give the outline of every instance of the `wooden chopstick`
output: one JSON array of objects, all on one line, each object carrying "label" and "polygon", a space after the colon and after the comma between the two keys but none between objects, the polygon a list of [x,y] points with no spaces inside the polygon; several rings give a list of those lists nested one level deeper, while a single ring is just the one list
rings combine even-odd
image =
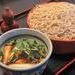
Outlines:
[{"label": "wooden chopstick", "polygon": [[[16,13],[14,17],[15,19],[24,14],[26,14],[31,10],[29,9],[25,10],[24,11],[17,14]],[[0,24],[1,26],[2,21],[1,19]]]},{"label": "wooden chopstick", "polygon": [[[31,9],[34,7],[30,8],[19,13],[14,16],[15,19],[24,14],[27,14],[30,10]],[[52,2],[54,0],[51,0],[47,2]],[[2,22],[2,21],[1,19],[0,22],[0,26]],[[40,2],[40,0],[37,1]]]},{"label": "wooden chopstick", "polygon": [[75,62],[75,58],[72,59],[72,60],[63,67],[53,75],[58,75],[63,71],[69,67],[69,66]]}]

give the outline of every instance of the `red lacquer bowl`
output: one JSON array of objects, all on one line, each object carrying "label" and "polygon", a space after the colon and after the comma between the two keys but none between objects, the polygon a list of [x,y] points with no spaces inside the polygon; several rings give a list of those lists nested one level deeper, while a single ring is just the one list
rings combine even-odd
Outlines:
[{"label": "red lacquer bowl", "polygon": [[[59,54],[72,54],[73,53],[74,55],[75,51],[75,39],[71,40],[67,40],[55,39],[56,40],[52,39],[51,38],[53,45],[54,49],[53,47],[54,51],[54,53]],[[27,17],[27,27],[30,28],[29,21],[30,12],[31,14],[32,12],[35,7],[33,8],[32,8]],[[45,4],[47,3],[42,3]],[[55,3],[54,1],[53,3]]]}]

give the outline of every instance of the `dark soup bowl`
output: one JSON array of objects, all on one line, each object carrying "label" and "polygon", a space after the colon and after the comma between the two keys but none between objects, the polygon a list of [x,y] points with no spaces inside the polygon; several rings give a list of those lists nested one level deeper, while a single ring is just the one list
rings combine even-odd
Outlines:
[{"label": "dark soup bowl", "polygon": [[[0,61],[0,66],[3,70],[7,72],[8,75],[39,75],[42,74],[42,73],[46,67],[48,63],[48,61],[52,53],[52,48],[53,50],[52,45],[51,41],[47,38],[47,36],[41,32],[40,31],[28,28],[17,28],[19,29],[14,29],[7,32],[0,36],[0,45],[1,47],[3,43],[12,38],[12,39],[17,36],[21,36],[19,35],[23,36],[21,35],[27,35],[36,37],[40,39],[46,44],[48,53],[44,59],[39,63],[34,65],[35,66],[27,67],[23,67],[23,68],[21,67],[17,68],[19,67],[13,68],[15,67],[9,67],[8,65],[4,64],[1,62]],[[0,48],[0,50],[1,50],[1,49]],[[20,65],[20,64],[19,63],[19,65]],[[10,73],[11,74],[9,74],[9,73]]]}]

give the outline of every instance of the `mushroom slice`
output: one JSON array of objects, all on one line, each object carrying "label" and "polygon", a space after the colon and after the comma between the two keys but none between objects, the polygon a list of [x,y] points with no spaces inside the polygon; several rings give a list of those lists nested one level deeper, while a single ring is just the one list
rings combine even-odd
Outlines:
[{"label": "mushroom slice", "polygon": [[4,46],[3,51],[3,63],[6,64],[8,63],[10,58],[12,47],[11,45],[6,45],[8,46]]}]

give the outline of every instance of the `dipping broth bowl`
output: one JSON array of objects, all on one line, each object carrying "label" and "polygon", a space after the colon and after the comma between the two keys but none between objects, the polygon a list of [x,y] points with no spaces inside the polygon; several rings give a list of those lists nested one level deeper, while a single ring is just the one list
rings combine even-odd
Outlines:
[{"label": "dipping broth bowl", "polygon": [[52,53],[53,48],[52,45],[52,41],[51,43],[50,39],[48,39],[46,35],[41,32],[40,31],[28,28],[17,28],[19,29],[14,29],[7,32],[6,32],[0,36],[0,46],[7,40],[13,37],[20,35],[28,35],[37,37],[44,41],[48,48],[48,53],[46,57],[44,58],[46,59],[44,59],[39,63],[29,68],[15,68],[9,67],[1,62],[0,61],[0,66],[4,72],[5,72],[9,75],[41,75],[46,67],[48,63],[48,61],[51,61],[49,59]]}]

